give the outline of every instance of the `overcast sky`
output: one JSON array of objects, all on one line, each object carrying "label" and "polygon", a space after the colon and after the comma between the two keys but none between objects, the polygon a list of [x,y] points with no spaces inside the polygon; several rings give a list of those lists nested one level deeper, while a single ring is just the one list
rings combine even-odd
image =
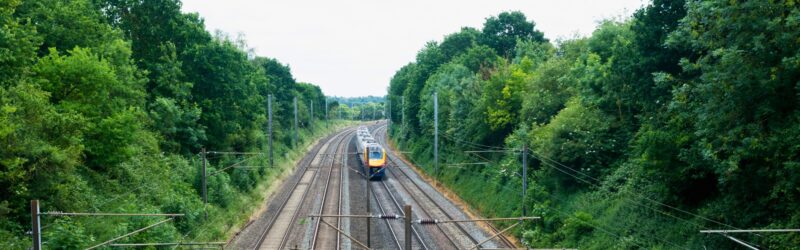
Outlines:
[{"label": "overcast sky", "polygon": [[480,28],[487,17],[494,16],[503,11],[520,10],[551,40],[589,35],[595,28],[598,21],[609,18],[628,17],[637,9],[650,1],[642,0],[615,0],[611,1],[583,0],[514,0],[483,1],[463,0],[414,0],[392,1],[368,0],[335,0],[331,1],[285,0],[258,1],[254,0],[183,0],[183,12],[197,12],[204,18],[207,29],[212,32],[219,30],[233,36],[241,34],[257,55],[275,58],[291,67],[293,75],[298,81],[312,83],[320,86],[326,95],[347,96],[385,95],[390,80],[395,71],[415,58],[415,54],[429,40],[441,41],[445,35],[455,32],[465,26]]}]

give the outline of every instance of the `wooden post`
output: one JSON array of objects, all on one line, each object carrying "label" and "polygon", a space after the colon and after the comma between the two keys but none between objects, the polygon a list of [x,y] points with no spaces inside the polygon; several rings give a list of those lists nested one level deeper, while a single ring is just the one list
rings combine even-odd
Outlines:
[{"label": "wooden post", "polygon": [[412,210],[411,205],[404,205],[404,216],[405,232],[404,236],[405,240],[405,250],[411,250],[412,248],[412,236],[411,238],[412,230],[411,226],[412,216]]},{"label": "wooden post", "polygon": [[41,250],[41,230],[39,202],[38,200],[31,200],[31,208],[32,230],[31,228],[32,234],[32,244],[33,250]]}]

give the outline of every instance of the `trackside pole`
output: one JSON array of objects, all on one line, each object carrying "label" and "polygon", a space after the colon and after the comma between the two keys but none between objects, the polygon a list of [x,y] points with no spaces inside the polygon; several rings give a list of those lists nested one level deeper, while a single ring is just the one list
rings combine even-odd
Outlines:
[{"label": "trackside pole", "polygon": [[411,250],[412,248],[412,240],[411,242],[412,236],[411,238],[412,230],[411,226],[412,210],[411,205],[404,205],[404,224],[405,228],[404,232],[405,244],[405,250]]},{"label": "trackside pole", "polygon": [[311,100],[310,103],[310,110],[309,123],[309,127],[312,128],[313,126],[314,109],[313,108],[313,100]]},{"label": "trackside pole", "polygon": [[293,144],[294,142],[294,147],[297,147],[298,143],[298,126],[297,101],[297,97],[294,97],[294,139]]},{"label": "trackside pole", "polygon": [[201,148],[202,166],[202,191],[204,207],[204,216],[206,221],[208,217],[206,209],[207,205],[207,173],[206,168],[207,160],[206,155],[207,157],[207,153],[205,148]]},{"label": "trackside pole", "polygon": [[[366,190],[366,201],[367,213],[370,214],[371,212],[371,206],[370,202],[371,190],[370,178],[371,178],[370,172],[369,161],[369,156],[370,152],[367,146],[367,151],[364,156],[367,163],[365,167],[366,185],[367,185]],[[371,246],[371,218],[366,218],[367,222],[366,228],[367,230],[367,247],[370,248]]]},{"label": "trackside pole", "polygon": [[438,178],[439,172],[439,161],[438,152],[439,154],[438,145],[438,97],[437,92],[433,92],[434,112],[434,132],[435,136],[434,137],[434,160],[435,164],[434,169],[435,174]]},{"label": "trackside pole", "polygon": [[386,107],[387,112],[387,136],[389,132],[388,131],[391,131],[392,116],[391,115],[391,101],[387,95],[387,109]]},{"label": "trackside pole", "polygon": [[326,126],[327,128],[329,124],[328,107],[328,99],[326,96],[325,101],[325,120]]},{"label": "trackside pole", "polygon": [[272,125],[273,125],[272,104],[272,94],[268,95],[268,123],[269,155],[269,163],[271,168],[272,168],[274,163],[273,156],[273,129]]},{"label": "trackside pole", "polygon": [[527,166],[526,162],[527,156],[527,145],[523,143],[522,154],[522,201],[521,205],[522,217],[526,216],[526,206],[525,201],[527,189]]},{"label": "trackside pole", "polygon": [[400,119],[401,125],[401,136],[404,132],[403,128],[405,120],[405,113],[403,109],[405,108],[404,104],[404,100],[405,100],[403,96],[401,96],[401,106],[400,110],[401,114],[401,121]]},{"label": "trackside pole", "polygon": [[32,227],[31,232],[32,230],[32,246],[33,250],[41,250],[41,228],[40,217],[39,212],[40,214],[39,201],[37,200],[31,200],[31,211]]}]

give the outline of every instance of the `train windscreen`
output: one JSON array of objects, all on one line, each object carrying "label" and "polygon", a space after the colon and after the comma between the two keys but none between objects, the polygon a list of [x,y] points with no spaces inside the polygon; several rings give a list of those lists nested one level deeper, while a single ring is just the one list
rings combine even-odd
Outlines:
[{"label": "train windscreen", "polygon": [[369,155],[369,158],[372,159],[381,159],[382,157],[382,152],[380,151],[371,151]]}]

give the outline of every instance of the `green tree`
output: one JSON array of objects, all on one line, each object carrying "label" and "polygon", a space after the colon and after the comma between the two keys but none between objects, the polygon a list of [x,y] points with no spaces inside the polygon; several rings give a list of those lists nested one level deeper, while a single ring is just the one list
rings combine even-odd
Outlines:
[{"label": "green tree", "polygon": [[[695,59],[687,58],[682,60],[683,70],[697,76],[685,82],[675,90],[671,109],[676,115],[673,125],[694,135],[688,148],[679,157],[693,168],[712,168],[720,191],[729,194],[714,201],[715,208],[740,207],[736,212],[726,213],[727,217],[746,225],[798,225],[791,215],[798,203],[786,197],[798,197],[797,181],[800,175],[797,171],[798,156],[795,148],[798,124],[798,90],[800,46],[795,39],[800,36],[797,19],[800,15],[800,11],[793,2],[750,2],[705,1],[688,3],[686,16],[677,30],[669,36],[669,45],[679,48],[690,48],[701,56]],[[790,237],[791,241],[798,242],[798,237]],[[749,204],[764,204],[764,206],[753,206]],[[700,21],[708,25],[699,25]]]},{"label": "green tree", "polygon": [[538,42],[547,42],[543,33],[535,29],[535,24],[531,21],[529,22],[524,14],[518,11],[513,12],[505,12],[501,13],[497,16],[493,16],[486,19],[482,30],[482,34],[479,39],[480,43],[488,46],[492,48],[499,54],[505,57],[514,56],[513,51],[519,39],[525,41],[530,40]]},{"label": "green tree", "polygon": [[247,55],[242,51],[231,41],[223,37],[210,43],[195,47],[185,55],[183,70],[189,81],[194,83],[192,90],[192,98],[203,111],[199,121],[202,126],[206,127],[207,140],[204,144],[208,148],[216,150],[232,150],[245,151],[248,145],[252,145],[254,138],[250,137],[250,132],[260,128],[260,124],[256,124],[256,118],[265,114],[264,97],[260,95],[251,95],[258,92],[256,87],[266,82],[251,82],[252,72],[263,72],[257,70],[254,65],[247,60]]},{"label": "green tree", "polygon": [[34,62],[36,58],[36,52],[41,40],[36,34],[35,27],[28,22],[22,22],[14,15],[21,1],[3,1],[0,5],[0,24],[3,28],[0,31],[0,86],[6,87],[11,86],[23,79],[30,72],[30,67]]},{"label": "green tree", "polygon": [[48,55],[51,49],[56,49],[60,52],[65,52],[76,47],[96,48],[119,38],[120,34],[109,25],[105,23],[96,5],[88,0],[77,0],[73,1],[59,0],[43,0],[39,1],[23,1],[15,13],[16,16],[24,20],[28,19],[36,28],[37,33],[43,38],[38,50],[39,55]]}]

